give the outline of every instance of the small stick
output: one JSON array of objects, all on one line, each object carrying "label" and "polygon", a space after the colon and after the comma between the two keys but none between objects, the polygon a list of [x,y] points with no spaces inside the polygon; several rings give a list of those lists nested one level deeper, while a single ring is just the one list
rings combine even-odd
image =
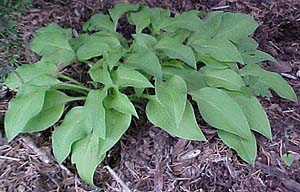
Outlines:
[{"label": "small stick", "polygon": [[125,181],[121,180],[114,170],[112,169],[108,166],[104,166],[112,176],[122,187],[124,191],[125,192],[132,192],[127,186],[124,182]]},{"label": "small stick", "polygon": [[19,161],[21,160],[16,158],[4,156],[0,155],[0,159],[3,159],[15,161]]}]

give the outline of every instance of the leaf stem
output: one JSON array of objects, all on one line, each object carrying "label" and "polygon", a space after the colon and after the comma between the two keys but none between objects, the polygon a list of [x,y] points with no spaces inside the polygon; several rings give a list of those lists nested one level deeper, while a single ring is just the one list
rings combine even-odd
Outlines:
[{"label": "leaf stem", "polygon": [[69,102],[73,101],[86,100],[87,97],[72,97],[67,101]]},{"label": "leaf stem", "polygon": [[83,86],[72,84],[61,84],[57,85],[57,88],[60,89],[72,90],[86,95],[91,89],[88,88]]},{"label": "leaf stem", "polygon": [[78,81],[74,79],[63,74],[59,74],[58,77],[69,81],[75,83],[77,85],[83,86],[81,85],[83,84]]}]

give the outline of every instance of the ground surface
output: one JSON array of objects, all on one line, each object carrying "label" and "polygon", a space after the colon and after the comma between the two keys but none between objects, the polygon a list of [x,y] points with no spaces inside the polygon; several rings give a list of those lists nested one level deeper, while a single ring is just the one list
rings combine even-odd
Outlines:
[{"label": "ground surface", "polygon": [[[273,132],[273,140],[270,141],[262,137],[258,138],[259,148],[258,157],[254,166],[245,164],[237,158],[236,154],[223,145],[217,137],[214,131],[205,125],[200,124],[207,136],[209,142],[191,142],[172,137],[146,122],[134,123],[118,144],[108,154],[103,164],[98,167],[96,174],[96,183],[106,191],[122,191],[121,179],[133,191],[248,191],[270,191],[274,192],[287,191],[300,191],[300,164],[297,159],[290,167],[284,165],[281,159],[282,154],[291,153],[296,160],[300,151],[300,105],[275,97],[270,100],[261,100],[264,105],[270,119]],[[207,1],[185,0],[147,0],[139,1],[129,0],[126,2],[139,2],[147,5],[168,8],[174,12],[195,9],[207,11],[221,9],[228,11],[242,12],[252,14],[260,25],[254,36],[261,44],[259,48],[269,53],[279,60],[280,67],[269,67],[270,70],[285,74],[299,96],[300,77],[295,74],[300,70],[300,2],[281,0],[267,1],[261,0],[245,1],[227,0]],[[0,135],[0,191],[35,191],[39,192],[48,191],[94,191],[83,183],[76,175],[74,167],[69,162],[60,167],[53,159],[51,152],[50,130],[40,134],[22,136],[7,144],[5,138]],[[19,34],[23,43],[22,51],[18,54],[18,58],[29,63],[38,60],[29,50],[29,44],[33,31],[53,21],[65,27],[71,27],[79,31],[81,24],[93,14],[99,11],[105,11],[112,5],[114,1],[102,0],[70,0],[66,1],[56,0],[34,0],[26,15],[17,15]],[[9,95],[0,101],[0,120],[4,114]],[[104,165],[111,167],[119,178],[114,177]],[[121,24],[120,30],[126,35]]]}]

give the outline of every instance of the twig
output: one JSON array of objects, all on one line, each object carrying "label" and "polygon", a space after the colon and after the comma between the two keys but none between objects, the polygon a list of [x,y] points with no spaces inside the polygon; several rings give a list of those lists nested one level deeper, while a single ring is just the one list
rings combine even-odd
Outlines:
[{"label": "twig", "polygon": [[0,159],[5,159],[15,161],[20,161],[20,159],[15,158],[11,157],[3,156],[1,154]]},{"label": "twig", "polygon": [[124,192],[132,192],[128,187],[123,180],[122,181],[113,169],[112,169],[108,166],[104,166],[104,168],[106,168],[111,175],[122,187]]}]

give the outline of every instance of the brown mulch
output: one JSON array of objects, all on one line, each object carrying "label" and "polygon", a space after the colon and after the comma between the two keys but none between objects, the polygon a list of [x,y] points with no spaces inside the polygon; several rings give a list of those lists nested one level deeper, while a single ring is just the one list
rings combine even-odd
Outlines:
[{"label": "brown mulch", "polygon": [[[95,181],[105,191],[122,191],[122,187],[115,177],[111,175],[102,165],[107,165],[112,168],[120,179],[133,191],[248,191],[300,191],[300,164],[297,159],[290,167],[285,166],[281,159],[282,154],[287,153],[294,154],[295,159],[299,158],[300,150],[300,105],[275,97],[270,100],[262,100],[271,122],[273,133],[272,142],[258,135],[259,150],[257,160],[254,166],[245,164],[217,138],[215,133],[212,129],[200,124],[208,138],[208,142],[193,142],[173,137],[146,122],[133,122],[130,128],[118,144],[108,153],[104,163],[97,168]],[[192,9],[208,11],[221,9],[227,11],[243,12],[253,15],[260,25],[254,36],[260,43],[260,49],[272,54],[281,63],[280,67],[269,66],[270,70],[291,75],[287,79],[299,96],[300,80],[296,73],[300,71],[300,1],[275,0],[271,1],[255,0],[248,1],[226,0],[209,1],[189,0],[145,0],[141,1],[129,0],[125,2],[141,3],[155,7],[170,8],[174,13]],[[50,130],[46,132],[32,135],[22,136],[7,144],[4,137],[0,135],[0,191],[94,191],[77,177],[74,167],[68,162],[61,167],[55,162],[51,154],[51,145]],[[100,11],[105,12],[117,1],[99,0],[70,0],[66,1],[58,0],[33,0],[33,4],[26,15],[19,15],[18,20],[20,33],[24,43],[24,51],[20,54],[20,58],[29,63],[36,61],[37,57],[30,52],[29,43],[35,30],[52,22],[80,31],[82,23],[95,13]],[[2,99],[0,103],[0,114],[5,111],[7,100]],[[120,25],[119,31],[124,32],[126,26]]]}]

